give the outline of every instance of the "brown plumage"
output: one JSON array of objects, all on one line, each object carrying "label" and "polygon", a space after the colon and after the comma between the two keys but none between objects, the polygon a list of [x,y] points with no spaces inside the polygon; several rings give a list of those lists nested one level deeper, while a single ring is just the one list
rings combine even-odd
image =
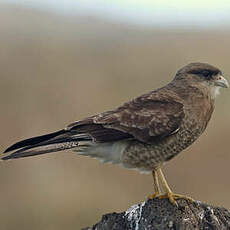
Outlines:
[{"label": "brown plumage", "polygon": [[80,154],[100,159],[104,162],[118,163],[127,168],[136,168],[142,171],[153,171],[156,194],[152,198],[156,195],[159,195],[160,191],[157,174],[159,176],[170,200],[175,203],[174,198],[180,197],[169,193],[172,192],[167,186],[166,182],[160,169],[161,165],[179,153],[194,142],[204,131],[211,117],[214,107],[214,101],[220,87],[228,87],[227,79],[224,79],[220,70],[208,64],[202,63],[191,63],[180,69],[176,74],[174,79],[167,85],[159,89],[152,91],[126,103],[114,110],[106,112],[72,123],[64,129],[60,131],[46,135],[32,138],[19,142],[8,148],[5,152],[16,151],[2,158],[4,160],[25,157],[68,149],[72,149]]}]

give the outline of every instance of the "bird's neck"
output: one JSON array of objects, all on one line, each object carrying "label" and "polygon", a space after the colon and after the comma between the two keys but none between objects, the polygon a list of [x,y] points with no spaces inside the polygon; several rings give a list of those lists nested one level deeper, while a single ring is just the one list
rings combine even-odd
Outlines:
[{"label": "bird's neck", "polygon": [[216,97],[218,94],[218,90],[215,89],[211,90],[210,88],[205,85],[201,84],[197,84],[196,82],[190,82],[185,79],[182,80],[178,81],[175,81],[175,80],[169,83],[166,87],[169,87],[171,91],[172,90],[184,101],[189,102],[195,100],[199,100],[197,101],[204,100],[205,100],[209,102],[210,103],[214,103],[214,101]]},{"label": "bird's neck", "polygon": [[[186,109],[189,113],[194,114],[197,120],[201,122],[204,129],[206,128],[207,124],[211,117],[214,107],[215,98],[210,91],[210,89],[202,85],[192,84],[185,81],[184,82],[180,82],[180,84],[175,84],[174,82],[170,83],[170,87],[180,98],[180,99],[185,102],[182,104],[186,105]],[[204,123],[202,122],[205,121]]]}]

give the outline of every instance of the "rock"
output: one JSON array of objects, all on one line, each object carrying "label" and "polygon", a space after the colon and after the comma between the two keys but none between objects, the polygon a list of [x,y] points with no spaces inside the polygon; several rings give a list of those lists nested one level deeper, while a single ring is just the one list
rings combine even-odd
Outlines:
[{"label": "rock", "polygon": [[184,199],[177,200],[178,207],[173,205],[166,199],[156,199],[152,200],[149,200],[140,204],[134,205],[124,212],[120,213],[112,213],[103,215],[101,220],[96,224],[92,227],[85,228],[81,230],[195,230],[193,229],[200,230],[224,230],[230,229],[230,211],[224,208],[216,207],[202,203],[203,202],[195,201],[192,203]]}]

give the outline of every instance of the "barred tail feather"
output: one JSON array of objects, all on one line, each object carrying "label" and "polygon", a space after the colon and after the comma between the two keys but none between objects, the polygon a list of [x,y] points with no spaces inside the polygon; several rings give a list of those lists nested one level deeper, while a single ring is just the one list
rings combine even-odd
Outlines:
[{"label": "barred tail feather", "polygon": [[74,148],[78,145],[78,142],[74,142],[75,141],[71,142],[61,143],[52,144],[41,146],[28,148],[24,148],[14,152],[11,154],[2,158],[2,160],[6,160],[18,158],[22,158],[32,156],[44,154],[54,152],[65,150],[69,149]]},{"label": "barred tail feather", "polygon": [[78,142],[82,140],[88,140],[90,136],[80,134],[78,135],[69,132],[65,130],[60,130],[60,131],[40,136],[27,139],[16,143],[5,150],[4,154],[10,152],[15,151],[7,156],[2,157],[2,160],[6,160],[25,157],[39,155],[47,153],[55,152],[69,149],[74,148],[78,146]]}]

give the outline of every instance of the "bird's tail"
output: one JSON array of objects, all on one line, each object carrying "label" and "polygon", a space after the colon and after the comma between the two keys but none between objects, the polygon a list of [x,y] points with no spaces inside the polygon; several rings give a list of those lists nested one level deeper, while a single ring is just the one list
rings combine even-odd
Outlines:
[{"label": "bird's tail", "polygon": [[4,154],[11,152],[13,152],[12,153],[8,155],[1,158],[2,160],[6,160],[25,157],[43,154],[47,153],[60,151],[74,148],[78,146],[79,141],[88,139],[89,138],[83,135],[73,135],[68,132],[69,131],[63,130],[61,130],[56,132],[44,135],[31,138],[18,142],[8,148],[4,151]]}]

